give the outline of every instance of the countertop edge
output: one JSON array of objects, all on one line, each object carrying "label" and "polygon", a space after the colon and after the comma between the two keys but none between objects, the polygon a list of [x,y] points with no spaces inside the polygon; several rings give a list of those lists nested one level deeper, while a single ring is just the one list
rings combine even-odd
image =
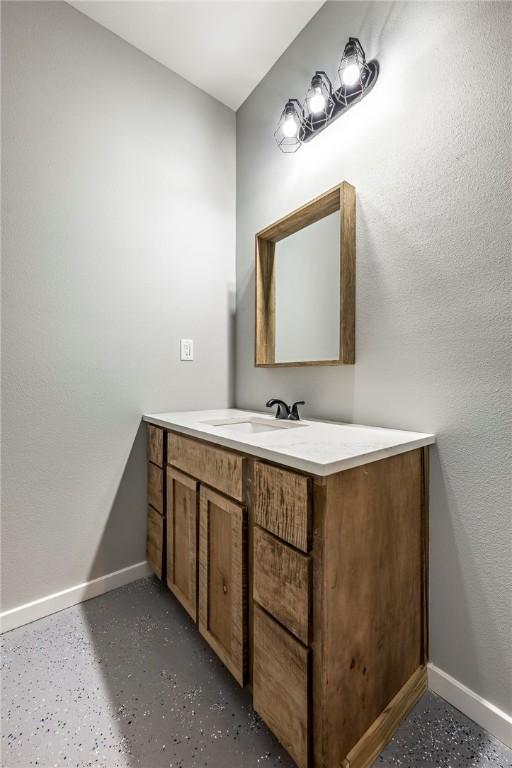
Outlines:
[{"label": "countertop edge", "polygon": [[379,449],[337,461],[324,464],[291,456],[265,448],[241,442],[222,435],[215,436],[192,427],[180,425],[148,415],[143,415],[143,421],[170,430],[242,453],[273,462],[282,466],[291,468],[317,476],[324,477],[349,469],[430,445],[435,444],[437,438],[432,434],[427,434],[415,440],[387,448]]}]

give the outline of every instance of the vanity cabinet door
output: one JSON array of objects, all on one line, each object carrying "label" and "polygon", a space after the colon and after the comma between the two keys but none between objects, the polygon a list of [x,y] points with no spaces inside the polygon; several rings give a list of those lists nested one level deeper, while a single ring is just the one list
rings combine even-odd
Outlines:
[{"label": "vanity cabinet door", "polygon": [[197,617],[197,526],[198,504],[198,481],[172,468],[167,468],[167,585],[195,622]]},{"label": "vanity cabinet door", "polygon": [[246,508],[201,485],[200,496],[199,574],[199,628],[201,633],[238,682],[242,686],[245,681],[247,653],[247,513]]}]

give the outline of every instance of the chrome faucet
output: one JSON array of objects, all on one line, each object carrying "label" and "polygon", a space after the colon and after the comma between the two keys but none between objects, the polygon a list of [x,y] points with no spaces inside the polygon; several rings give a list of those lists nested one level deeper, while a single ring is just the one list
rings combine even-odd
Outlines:
[{"label": "chrome faucet", "polygon": [[277,419],[300,420],[300,416],[298,410],[298,405],[304,405],[306,401],[298,401],[289,406],[281,399],[273,398],[267,401],[266,406],[269,408],[277,404],[277,408],[275,418]]}]

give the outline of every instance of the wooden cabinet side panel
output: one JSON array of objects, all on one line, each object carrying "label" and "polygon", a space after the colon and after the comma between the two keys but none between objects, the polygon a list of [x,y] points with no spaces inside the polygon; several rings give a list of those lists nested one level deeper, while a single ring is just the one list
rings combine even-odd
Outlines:
[{"label": "wooden cabinet side panel", "polygon": [[321,723],[326,765],[338,765],[422,663],[423,608],[422,563],[424,529],[422,511],[423,499],[422,458],[420,449],[342,472],[327,479],[326,493],[323,588],[324,607],[323,632],[323,697]]},{"label": "wooden cabinet side panel", "polygon": [[247,512],[245,508],[201,485],[200,494],[199,568],[199,630],[241,686],[245,683],[247,667]]},{"label": "wooden cabinet side panel", "polygon": [[348,754],[342,764],[342,768],[369,768],[373,766],[379,755],[403,720],[427,688],[427,670],[425,666],[420,666],[387,706]]},{"label": "wooden cabinet side panel", "polygon": [[305,552],[309,552],[311,533],[311,479],[305,476],[255,461],[254,470],[254,521],[259,525],[295,547]]},{"label": "wooden cabinet side panel", "polygon": [[323,766],[328,764],[325,759],[326,751],[326,730],[324,722],[325,704],[324,671],[324,639],[326,631],[328,631],[325,613],[325,593],[327,586],[324,573],[325,518],[327,506],[327,492],[326,479],[315,478],[313,486],[312,558],[312,622],[310,646],[312,651],[312,672],[311,693],[314,704],[312,714],[313,737],[312,741],[313,761],[314,766]]},{"label": "wooden cabinet side panel", "polygon": [[430,465],[429,446],[425,446],[422,450],[423,485],[422,500],[422,525],[423,529],[422,542],[422,664],[426,665],[429,658],[429,547],[429,487]]}]

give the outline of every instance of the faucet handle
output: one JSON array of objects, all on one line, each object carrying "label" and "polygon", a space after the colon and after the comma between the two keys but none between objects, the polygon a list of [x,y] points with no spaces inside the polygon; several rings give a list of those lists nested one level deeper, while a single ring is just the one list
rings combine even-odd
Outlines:
[{"label": "faucet handle", "polygon": [[304,405],[306,401],[298,401],[293,404],[289,410],[289,412],[288,419],[293,420],[300,420],[300,416],[298,410],[298,406],[300,405]]}]

